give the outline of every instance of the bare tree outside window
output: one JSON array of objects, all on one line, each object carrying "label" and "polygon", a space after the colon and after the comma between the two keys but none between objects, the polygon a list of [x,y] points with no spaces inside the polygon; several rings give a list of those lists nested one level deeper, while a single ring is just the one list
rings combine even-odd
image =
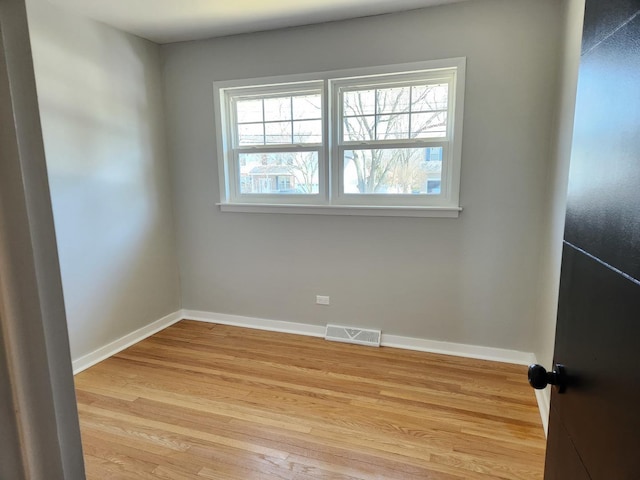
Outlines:
[{"label": "bare tree outside window", "polygon": [[436,165],[429,158],[428,148],[383,148],[384,144],[397,140],[429,139],[445,137],[447,129],[448,84],[431,84],[383,88],[371,88],[345,91],[342,96],[343,114],[343,141],[373,144],[379,144],[381,148],[353,149],[344,151],[345,177],[347,171],[354,170],[357,180],[357,193],[369,194],[393,193],[398,194],[427,193],[427,180],[436,173]]}]

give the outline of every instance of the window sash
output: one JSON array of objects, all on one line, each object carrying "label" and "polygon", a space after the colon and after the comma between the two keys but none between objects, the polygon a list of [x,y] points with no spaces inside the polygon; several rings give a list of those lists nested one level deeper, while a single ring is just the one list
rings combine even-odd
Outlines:
[{"label": "window sash", "polygon": [[[338,113],[332,128],[336,145],[358,145],[362,144],[389,145],[404,143],[408,146],[410,144],[419,144],[425,141],[443,142],[442,141],[450,142],[453,137],[455,101],[455,86],[456,72],[452,71],[447,75],[429,75],[429,72],[424,72],[422,77],[406,80],[397,79],[393,84],[382,78],[379,82],[360,82],[356,79],[330,81],[333,87],[333,96],[332,101],[333,111]],[[444,84],[448,84],[448,100],[447,111],[447,126],[445,135],[440,137],[427,137],[400,139],[392,139],[344,140],[344,118],[354,118],[350,115],[345,115],[344,108],[344,92],[359,91],[369,87],[379,89],[385,88],[404,87]],[[375,112],[371,115],[377,122],[378,116],[386,115]],[[422,113],[409,111],[398,114],[405,114]]]},{"label": "window sash", "polygon": [[[225,118],[221,120],[225,129],[228,141],[226,148],[225,174],[227,178],[226,187],[228,198],[232,203],[281,204],[327,204],[327,170],[325,148],[327,134],[326,95],[325,81],[312,81],[232,88],[224,91]],[[240,145],[238,130],[238,125],[244,124],[238,122],[236,116],[236,102],[243,100],[258,99],[262,100],[287,96],[303,96],[306,95],[320,95],[322,134],[322,143],[297,143]],[[240,166],[240,154],[299,153],[316,151],[318,162],[318,194],[296,194],[266,193],[252,194],[242,193]],[[273,122],[265,121],[263,112],[262,122],[250,122],[266,124]]]},{"label": "window sash", "polygon": [[[232,202],[238,203],[289,204],[328,204],[327,197],[324,187],[327,183],[325,168],[324,147],[320,145],[299,147],[295,145],[282,145],[278,146],[270,145],[256,148],[242,148],[234,149],[231,158],[231,163],[229,171],[230,195]],[[294,153],[306,153],[308,152],[316,152],[318,161],[318,193],[304,194],[258,193],[241,193],[240,155],[245,154]]]},{"label": "window sash", "polygon": [[[334,183],[337,187],[334,192],[333,203],[337,205],[410,206],[442,206],[449,205],[449,198],[452,186],[451,165],[446,160],[450,152],[449,142],[426,142],[421,145],[411,145],[397,144],[390,148],[417,148],[439,147],[443,149],[442,155],[441,186],[441,192],[437,194],[361,193],[345,193],[344,152],[355,149],[379,149],[378,145],[341,145],[334,148],[337,161],[337,167],[333,172]],[[390,149],[386,144],[383,149]]]},{"label": "window sash", "polygon": [[[334,141],[331,149],[332,157],[332,183],[334,187],[332,194],[332,203],[338,205],[407,206],[445,206],[451,204],[451,199],[454,195],[453,174],[453,153],[452,142],[454,131],[457,69],[451,68],[446,71],[426,72],[418,72],[411,74],[398,73],[377,78],[355,78],[331,80],[330,85],[332,92],[332,111],[337,113],[331,128]],[[447,125],[446,134],[442,137],[396,139],[344,140],[344,121],[345,117],[344,106],[344,93],[372,88],[377,89],[431,85],[448,84]],[[348,150],[421,148],[441,147],[443,151],[441,178],[441,190],[439,194],[428,194],[345,193],[344,152]],[[380,114],[374,111],[376,119]]]},{"label": "window sash", "polygon": [[[262,100],[290,96],[320,95],[320,102],[321,108],[320,117],[312,120],[320,120],[322,125],[322,140],[319,144],[325,143],[324,126],[326,121],[325,94],[326,89],[323,81],[315,81],[291,84],[251,87],[241,87],[226,91],[225,100],[227,126],[227,134],[231,140],[231,148],[238,148],[271,145],[295,145],[295,143],[273,144],[266,144],[266,132],[262,130],[265,137],[265,144],[245,145],[241,147],[238,129],[239,125],[256,124],[262,124],[264,129],[267,124],[282,123],[292,123],[292,138],[293,136],[293,122],[311,120],[305,119],[293,120],[293,111],[290,120],[272,121],[264,119],[264,109],[262,120],[258,122],[239,122],[237,116],[237,102],[245,100]],[[313,145],[313,143],[302,143],[299,145]]]}]

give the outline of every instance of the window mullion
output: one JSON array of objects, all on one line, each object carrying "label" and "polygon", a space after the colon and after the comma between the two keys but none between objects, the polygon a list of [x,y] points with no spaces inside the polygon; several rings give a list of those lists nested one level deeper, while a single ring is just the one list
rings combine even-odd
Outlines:
[{"label": "window mullion", "polygon": [[294,141],[294,130],[293,111],[293,95],[290,99],[290,104],[291,132],[291,142],[293,145]]},{"label": "window mullion", "polygon": [[258,154],[263,153],[267,154],[269,153],[300,152],[315,151],[322,148],[322,144],[308,144],[304,145],[294,144],[295,145],[287,144],[278,144],[274,145],[267,145],[251,146],[235,147],[239,154]]},{"label": "window mullion", "polygon": [[412,86],[409,86],[409,108],[408,113],[409,117],[408,126],[408,134],[407,138],[411,140],[412,124],[412,98],[413,90]]},{"label": "window mullion", "polygon": [[339,143],[339,146],[351,149],[364,149],[373,148],[377,149],[410,148],[422,148],[442,146],[450,143],[450,140],[443,138],[436,138],[434,139],[412,139],[411,141],[401,140],[387,140],[355,142],[343,142]]},{"label": "window mullion", "polygon": [[265,98],[261,99],[262,109],[262,120],[263,140],[263,144],[267,145],[266,138],[266,128],[265,121],[266,123],[265,110],[265,103],[264,99]]},{"label": "window mullion", "polygon": [[374,140],[378,139],[377,133],[378,121],[378,94],[377,96],[378,89],[374,89]]},{"label": "window mullion", "polygon": [[320,185],[321,191],[324,195],[326,202],[331,203],[334,201],[335,191],[337,184],[335,181],[335,173],[337,173],[337,157],[335,154],[334,146],[338,143],[338,138],[341,134],[340,122],[342,121],[342,110],[340,104],[340,90],[331,88],[329,80],[323,81],[323,99],[322,103],[323,127],[323,159],[324,185]]}]

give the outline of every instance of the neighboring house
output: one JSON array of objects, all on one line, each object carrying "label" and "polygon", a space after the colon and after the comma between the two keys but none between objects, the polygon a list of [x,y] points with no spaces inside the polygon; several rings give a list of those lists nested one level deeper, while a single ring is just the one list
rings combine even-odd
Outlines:
[{"label": "neighboring house", "polygon": [[443,152],[441,148],[427,148],[425,151],[425,155],[424,168],[427,175],[426,182],[426,186],[425,186],[427,194],[439,194],[441,191],[442,163],[442,158]]},{"label": "neighboring house", "polygon": [[289,167],[278,165],[267,165],[253,166],[250,165],[241,167],[241,188],[243,193],[270,193],[276,191],[280,193],[290,192],[294,192],[296,188],[296,178]]}]

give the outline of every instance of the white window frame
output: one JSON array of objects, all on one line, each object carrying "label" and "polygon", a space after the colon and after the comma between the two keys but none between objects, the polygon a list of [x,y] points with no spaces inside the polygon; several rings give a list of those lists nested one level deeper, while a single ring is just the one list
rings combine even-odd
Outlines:
[{"label": "white window frame", "polygon": [[[435,217],[457,217],[462,209],[459,204],[459,193],[462,146],[462,128],[466,58],[459,58],[297,75],[214,82],[214,97],[220,190],[220,210],[233,212],[389,216]],[[438,138],[360,142],[342,142],[342,113],[341,90],[363,84],[380,87],[419,81],[449,82],[449,100],[446,137]],[[351,148],[366,148],[379,145],[387,147],[422,148],[430,146],[443,146],[442,192],[438,195],[366,194],[345,194],[343,186],[343,167],[342,152]],[[236,147],[233,99],[242,96],[278,95],[300,92],[319,85],[322,91],[322,144]],[[239,152],[300,151],[318,151],[319,193],[302,195],[288,194],[243,195],[239,192],[238,157]]]},{"label": "white window frame", "polygon": [[[311,81],[291,82],[257,86],[247,85],[236,85],[232,87],[223,87],[217,85],[220,97],[216,113],[220,115],[217,130],[218,144],[222,144],[224,161],[222,178],[225,184],[221,186],[222,203],[241,204],[315,204],[327,204],[327,191],[320,189],[319,194],[242,194],[240,190],[239,159],[241,154],[284,152],[317,152],[319,185],[326,185],[326,149],[323,142],[316,144],[293,144],[240,146],[237,138],[235,112],[235,101],[252,97],[265,98],[287,95],[299,95],[316,91],[321,94],[321,113],[323,128],[323,141],[326,137],[326,120],[325,81]],[[224,133],[218,131],[224,128]]]}]

